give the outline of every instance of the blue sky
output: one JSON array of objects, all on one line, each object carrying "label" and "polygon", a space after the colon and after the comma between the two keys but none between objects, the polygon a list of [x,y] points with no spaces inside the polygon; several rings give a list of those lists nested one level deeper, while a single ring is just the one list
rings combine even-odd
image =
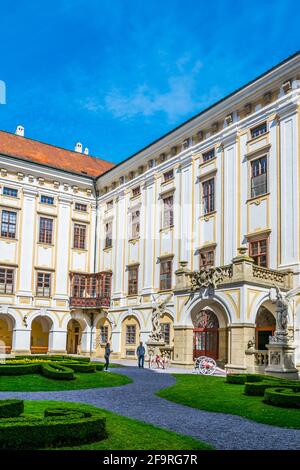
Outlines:
[{"label": "blue sky", "polygon": [[6,105],[0,105],[0,130],[14,131],[17,124],[24,124],[26,136],[70,149],[79,141],[90,149],[90,153],[115,162],[119,162],[182,122],[300,49],[300,4],[296,1],[283,0],[247,1],[147,0],[66,0],[46,2],[33,0],[21,1],[0,3],[0,79],[5,81],[7,90]]}]

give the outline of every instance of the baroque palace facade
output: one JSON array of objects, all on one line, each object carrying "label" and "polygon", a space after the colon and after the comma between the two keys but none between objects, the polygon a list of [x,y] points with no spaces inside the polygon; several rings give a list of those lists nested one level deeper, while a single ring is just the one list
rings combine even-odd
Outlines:
[{"label": "baroque palace facade", "polygon": [[[289,328],[296,347],[296,363],[300,368],[300,297],[297,293],[300,269],[300,57],[298,53],[167,134],[118,165],[92,157],[78,144],[73,152],[25,138],[22,126],[17,128],[16,135],[0,131],[0,345],[6,354],[43,353],[66,353],[103,356],[105,341],[111,341],[114,358],[134,358],[139,341],[147,341],[152,328],[152,312],[157,302],[168,299],[160,322],[165,342],[171,347],[173,363],[190,366],[196,356],[204,354],[215,358],[230,371],[262,370],[267,364],[266,345],[275,328],[275,304],[270,293],[275,284],[283,293],[295,289],[289,308]],[[195,282],[200,289],[193,291]]]}]

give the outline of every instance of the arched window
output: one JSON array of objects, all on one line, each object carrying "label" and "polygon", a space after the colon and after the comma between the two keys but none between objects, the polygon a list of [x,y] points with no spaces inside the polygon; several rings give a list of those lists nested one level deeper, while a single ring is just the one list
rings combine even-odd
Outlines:
[{"label": "arched window", "polygon": [[257,312],[256,321],[256,349],[261,350],[267,350],[266,346],[269,342],[269,336],[272,336],[276,328],[276,321],[274,316],[265,306],[261,306]]}]

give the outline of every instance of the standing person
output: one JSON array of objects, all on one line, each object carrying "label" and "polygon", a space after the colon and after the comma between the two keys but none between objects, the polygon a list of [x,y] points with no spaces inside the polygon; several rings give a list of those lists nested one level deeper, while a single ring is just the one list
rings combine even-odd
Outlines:
[{"label": "standing person", "polygon": [[139,368],[144,368],[144,361],[145,353],[145,349],[143,345],[143,342],[140,342],[140,345],[138,347],[136,352],[138,357],[138,364]]},{"label": "standing person", "polygon": [[109,358],[111,353],[110,343],[106,343],[105,350],[105,356],[104,354],[105,362],[104,371],[108,371],[109,362]]}]

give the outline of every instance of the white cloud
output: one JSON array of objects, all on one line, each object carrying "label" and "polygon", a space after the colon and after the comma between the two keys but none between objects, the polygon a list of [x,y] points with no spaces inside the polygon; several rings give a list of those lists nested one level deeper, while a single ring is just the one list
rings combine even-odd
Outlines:
[{"label": "white cloud", "polygon": [[147,84],[140,85],[129,94],[124,93],[119,89],[114,89],[105,96],[105,108],[114,116],[120,119],[130,119],[139,115],[146,117],[161,112],[165,113],[169,121],[173,121],[182,116],[191,113],[196,109],[199,110],[220,97],[220,92],[216,87],[212,89],[206,94],[199,94],[199,90],[201,83],[199,76],[201,70],[203,66],[199,60],[195,62],[190,71],[186,71],[190,58],[186,55],[177,60],[176,64],[177,73],[169,77],[167,81],[167,90],[163,92],[153,89]]}]

